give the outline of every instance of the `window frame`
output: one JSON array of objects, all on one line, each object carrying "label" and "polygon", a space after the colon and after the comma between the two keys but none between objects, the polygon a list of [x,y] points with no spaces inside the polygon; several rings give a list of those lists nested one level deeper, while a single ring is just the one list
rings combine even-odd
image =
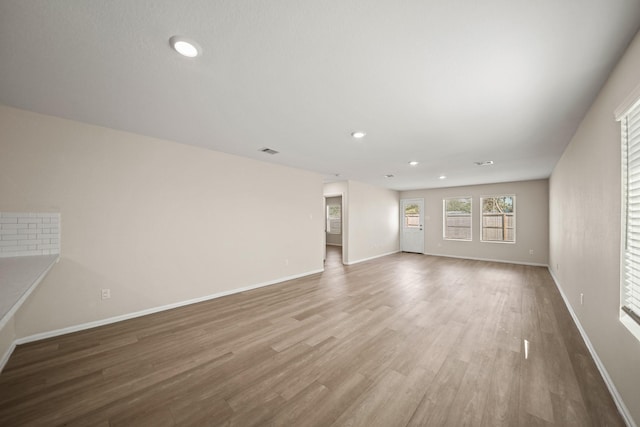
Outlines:
[{"label": "window frame", "polygon": [[[407,229],[411,230],[414,229],[418,229],[423,230],[423,221],[419,221],[424,213],[420,214],[420,209],[424,210],[424,205],[421,209],[418,203],[409,203],[401,208],[401,227],[403,230]],[[417,224],[409,224],[407,218],[408,218],[407,213],[407,208],[415,205],[418,209],[418,213],[417,216],[418,220]],[[417,200],[415,199],[406,199],[409,200]]]},{"label": "window frame", "polygon": [[[338,235],[342,235],[342,208],[341,204],[326,204],[326,214],[325,221],[326,221],[325,225],[327,234]],[[339,221],[340,228],[340,232],[331,232],[331,221]],[[334,207],[339,209],[339,218],[332,218],[330,215],[330,209]]]},{"label": "window frame", "polygon": [[[517,199],[516,194],[510,193],[500,194],[488,195],[480,196],[480,208],[479,206],[480,213],[479,218],[480,224],[480,234],[479,238],[481,243],[513,244],[516,244],[517,240]],[[484,240],[483,236],[485,227],[483,226],[484,210],[483,211],[484,200],[488,198],[499,198],[501,197],[511,197],[513,201],[513,241],[501,240]]]},{"label": "window frame", "polygon": [[[630,115],[640,114],[640,93],[630,102],[627,100],[625,109],[620,107],[615,112],[616,120],[620,122],[620,142],[621,154],[620,158],[621,166],[621,191],[620,195],[621,205],[621,229],[620,252],[620,281],[619,320],[636,339],[640,340],[640,314],[626,307],[628,296],[626,290],[627,286],[632,286],[632,293],[640,292],[640,279],[629,282],[626,276],[626,271],[628,256],[628,247],[627,243],[629,236],[629,229],[628,224],[629,212],[628,208],[629,194],[628,188],[629,184],[628,178],[629,174],[628,143],[629,145],[628,134],[628,119]],[[640,172],[640,158],[636,158],[633,163],[631,175]],[[640,132],[640,119],[636,115],[636,119],[637,132]],[[633,233],[633,236],[640,238],[640,231]],[[640,260],[633,264],[640,266]]]},{"label": "window frame", "polygon": [[[443,240],[451,241],[472,242],[473,240],[473,196],[462,196],[458,197],[443,197],[443,207],[442,216],[443,214],[442,225],[443,229],[442,232],[442,236]],[[459,238],[452,238],[446,236],[447,226],[447,200],[459,200],[461,199],[468,199],[471,209],[469,213],[470,220],[469,221],[469,239]]]}]

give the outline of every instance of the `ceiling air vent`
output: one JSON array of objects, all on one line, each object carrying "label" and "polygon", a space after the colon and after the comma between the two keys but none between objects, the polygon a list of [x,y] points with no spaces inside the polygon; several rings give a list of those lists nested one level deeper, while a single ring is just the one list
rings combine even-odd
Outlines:
[{"label": "ceiling air vent", "polygon": [[272,155],[278,154],[279,152],[275,150],[265,147],[263,149],[262,147],[259,151]]},{"label": "ceiling air vent", "polygon": [[473,162],[478,166],[487,166],[492,165],[495,163],[491,160],[487,160],[489,161],[483,161]]}]

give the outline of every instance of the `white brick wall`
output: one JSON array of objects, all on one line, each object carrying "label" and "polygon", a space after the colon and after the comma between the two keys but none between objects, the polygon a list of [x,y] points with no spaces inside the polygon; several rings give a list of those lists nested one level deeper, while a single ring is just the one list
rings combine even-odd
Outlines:
[{"label": "white brick wall", "polygon": [[0,212],[0,258],[5,257],[58,254],[60,253],[60,213],[34,213]]}]

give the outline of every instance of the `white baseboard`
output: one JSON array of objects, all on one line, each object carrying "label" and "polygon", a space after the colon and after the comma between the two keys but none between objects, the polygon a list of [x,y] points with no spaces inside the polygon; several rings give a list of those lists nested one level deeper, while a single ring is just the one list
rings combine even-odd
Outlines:
[{"label": "white baseboard", "polygon": [[[247,286],[206,296],[152,308],[136,312],[50,331],[16,339],[5,353],[0,360],[0,373],[6,364],[17,345],[36,341],[96,327],[110,324],[163,311],[246,291],[272,285],[322,272],[323,268],[313,271]],[[637,427],[606,369],[599,357],[562,289],[557,278],[549,267],[550,274],[565,304],[604,380],[622,417],[629,427]],[[543,264],[518,262],[431,254],[426,255],[468,259],[538,266],[548,266]],[[352,262],[346,265],[351,265],[398,253],[399,250]]]},{"label": "white baseboard", "polygon": [[510,264],[525,265],[543,267],[548,267],[548,264],[542,263],[536,263],[520,261],[516,261],[495,259],[482,258],[465,256],[459,256],[443,254],[439,254],[425,253],[424,255],[462,259],[482,261],[504,263]]},{"label": "white baseboard", "polygon": [[554,272],[549,267],[549,272],[569,312],[581,335],[599,371],[620,413],[628,427],[637,427],[622,398],[616,388],[614,383],[592,344],[586,332],[581,325],[581,324],[568,299],[564,293]]},{"label": "white baseboard", "polygon": [[[36,334],[14,340],[12,351],[16,344],[18,345],[41,340],[110,324],[155,313],[196,303],[218,298],[229,295],[247,291],[254,289],[272,285],[323,272],[324,268],[303,273],[260,283],[213,294],[188,300],[156,307],[122,315],[99,320]],[[8,352],[7,359],[11,352]]]},{"label": "white baseboard", "polygon": [[1,373],[9,359],[11,355],[15,349],[16,345],[16,341],[12,342],[10,346],[0,360],[0,373]]},{"label": "white baseboard", "polygon": [[349,262],[343,264],[347,265],[352,265],[372,260],[386,256],[394,254],[400,252],[400,250],[396,250],[394,251],[375,256],[354,261]]}]

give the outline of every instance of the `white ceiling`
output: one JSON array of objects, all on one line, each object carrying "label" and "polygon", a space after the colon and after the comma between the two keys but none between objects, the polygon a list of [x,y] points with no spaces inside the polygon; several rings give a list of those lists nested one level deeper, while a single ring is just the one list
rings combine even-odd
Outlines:
[{"label": "white ceiling", "polygon": [[[414,189],[532,179],[548,177],[591,102],[640,25],[640,0],[433,0],[411,1],[357,0],[310,0],[188,0],[0,0],[0,103],[11,106],[319,172],[329,180],[353,179],[395,189]],[[201,58],[185,59],[169,48],[168,39],[175,34],[194,38],[204,49]],[[349,136],[354,129],[368,132],[361,142]],[[257,151],[264,146],[281,152],[273,157]],[[477,167],[475,161],[494,160],[494,166]],[[421,163],[410,168],[410,159]]]}]

